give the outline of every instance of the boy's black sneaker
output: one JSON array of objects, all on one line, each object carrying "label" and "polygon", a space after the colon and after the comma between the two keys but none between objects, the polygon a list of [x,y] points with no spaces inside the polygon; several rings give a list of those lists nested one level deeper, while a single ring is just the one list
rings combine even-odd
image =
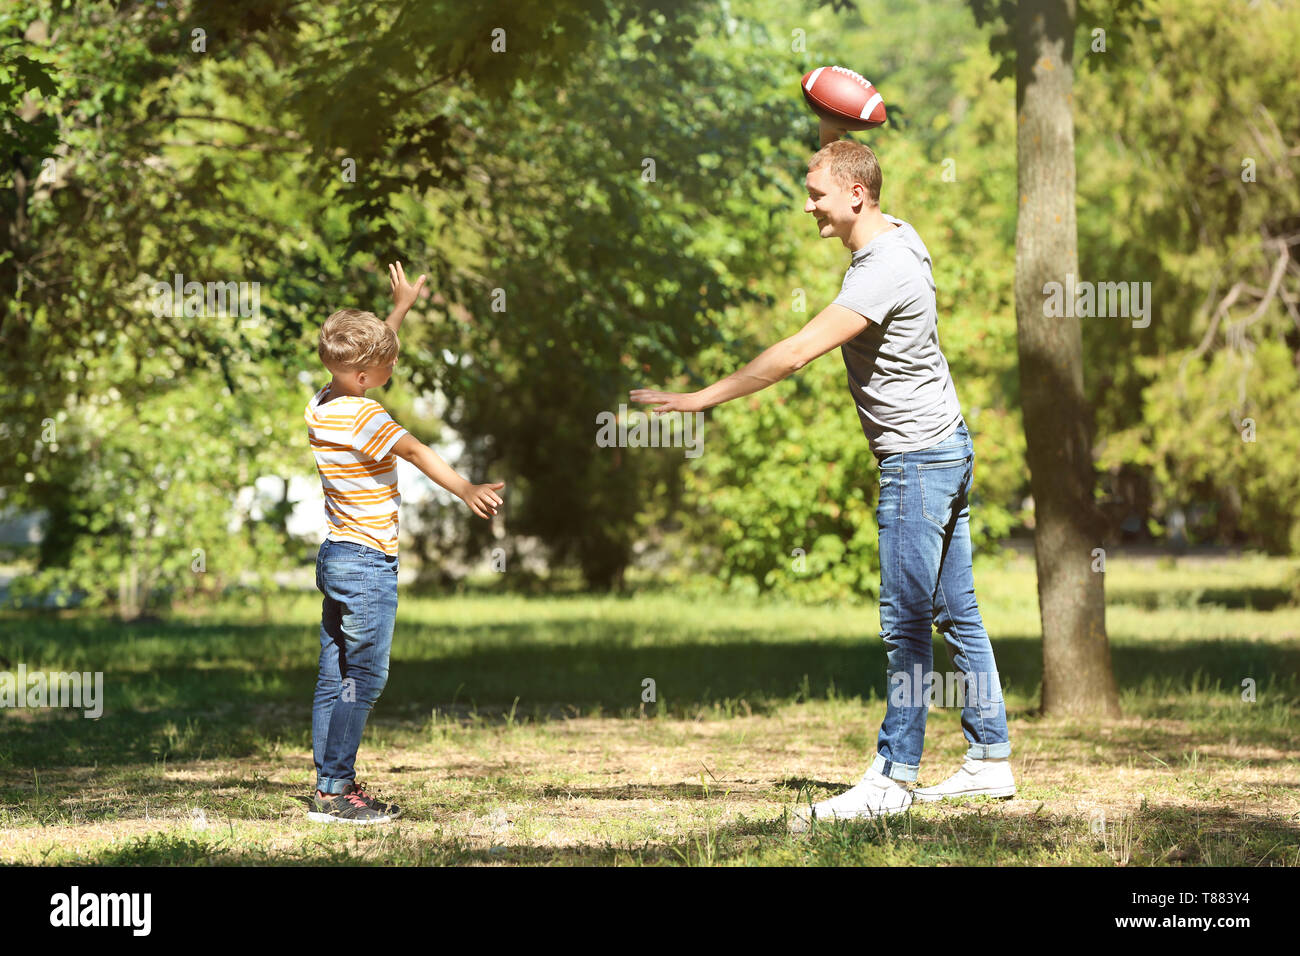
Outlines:
[{"label": "boy's black sneaker", "polygon": [[349,785],[348,791],[323,799],[317,794],[313,794],[312,809],[308,815],[309,820],[322,823],[377,824],[390,822],[392,817],[386,813],[376,810],[360,796],[353,785]]},{"label": "boy's black sneaker", "polygon": [[344,795],[354,792],[374,810],[382,814],[386,814],[390,819],[395,820],[401,816],[401,808],[395,804],[385,804],[366,791],[363,784],[354,781],[345,787]]}]

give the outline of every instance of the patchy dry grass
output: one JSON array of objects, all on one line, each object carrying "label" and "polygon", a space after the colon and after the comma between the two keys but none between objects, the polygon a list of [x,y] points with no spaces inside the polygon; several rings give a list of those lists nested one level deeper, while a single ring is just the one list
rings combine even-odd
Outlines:
[{"label": "patchy dry grass", "polygon": [[[1292,566],[1252,568],[1245,600],[1228,574],[1218,590],[1173,572],[1119,565],[1110,618],[1125,718],[1107,723],[1047,719],[1036,715],[1037,641],[1017,631],[1034,591],[1025,567],[986,568],[976,576],[1008,689],[1017,799],[923,805],[901,816],[788,833],[788,810],[854,784],[870,760],[883,711],[883,658],[864,611],[696,603],[683,610],[668,597],[551,600],[403,599],[391,683],[372,718],[357,769],[375,793],[405,809],[400,823],[364,829],[311,825],[304,816],[312,781],[309,733],[313,621],[293,600],[276,625],[243,622],[238,614],[148,632],[74,620],[67,630],[33,628],[22,652],[30,668],[102,664],[110,690],[104,719],[92,721],[51,713],[0,714],[0,863],[68,864],[735,864],[1300,865],[1300,750],[1297,746],[1297,609],[1281,601],[1259,611]],[[933,710],[921,783],[934,783],[958,766],[966,746],[953,711]],[[655,675],[662,697],[643,716],[638,697],[642,675]],[[1241,679],[1257,681],[1256,701],[1242,700]],[[1207,592],[1226,600],[1201,605]]]},{"label": "patchy dry grass", "polygon": [[[486,863],[1151,864],[1160,862],[1219,865],[1300,864],[1300,800],[1294,751],[1200,731],[1184,720],[1129,718],[1098,727],[1015,716],[1012,725],[1019,795],[1015,800],[927,805],[886,821],[844,825],[801,836],[787,834],[785,813],[794,803],[834,793],[857,780],[871,753],[868,741],[884,707],[836,700],[789,705],[770,715],[696,719],[584,717],[510,725],[502,721],[430,721],[425,728],[382,726],[385,746],[365,749],[363,775],[383,798],[403,805],[402,822],[362,832],[307,823],[304,810],[312,776],[309,755],[288,753],[110,768],[62,768],[6,783],[0,861],[15,863],[203,864],[268,863]],[[924,783],[959,765],[964,744],[949,715],[935,713]]]}]

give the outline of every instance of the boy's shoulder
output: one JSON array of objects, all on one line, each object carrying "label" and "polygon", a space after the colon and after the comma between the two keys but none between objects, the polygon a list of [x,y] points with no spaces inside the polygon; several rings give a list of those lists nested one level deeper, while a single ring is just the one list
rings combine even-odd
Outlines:
[{"label": "boy's shoulder", "polygon": [[385,406],[377,400],[362,396],[358,396],[356,406],[360,410],[373,410],[377,409],[385,414],[389,414]]},{"label": "boy's shoulder", "polygon": [[369,408],[376,407],[383,411],[382,406],[374,400],[361,396],[339,395],[331,396],[327,394],[328,385],[315,393],[304,408],[304,418],[309,426],[324,427],[333,427],[343,421],[351,421],[354,426],[358,417]]},{"label": "boy's shoulder", "polygon": [[388,430],[395,429],[398,433],[405,431],[403,427],[385,407],[378,401],[374,399],[358,396],[356,401],[351,407],[355,409],[354,428],[366,433],[372,428]]},{"label": "boy's shoulder", "polygon": [[304,408],[304,419],[312,428],[349,427],[354,431],[358,430],[367,431],[376,428],[402,427],[379,401],[365,396],[341,395],[333,396],[327,395],[328,385],[316,392]]}]

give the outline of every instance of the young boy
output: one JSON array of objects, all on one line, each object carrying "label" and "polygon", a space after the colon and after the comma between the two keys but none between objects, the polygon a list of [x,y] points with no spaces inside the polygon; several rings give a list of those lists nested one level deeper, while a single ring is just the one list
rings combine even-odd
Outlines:
[{"label": "young boy", "polygon": [[[906,810],[912,803],[981,795],[1009,797],[1015,794],[1005,707],[993,653],[975,598],[969,530],[969,494],[972,486],[974,449],[938,337],[935,288],[928,251],[910,224],[880,212],[881,172],[874,153],[865,145],[839,140],[841,131],[822,124],[822,148],[808,162],[806,212],[814,217],[821,239],[837,238],[853,254],[838,297],[794,335],[774,345],[742,369],[700,391],[683,395],[648,389],[632,390],[632,401],[656,404],[655,411],[697,412],[769,387],[833,348],[841,347],[851,391],[864,432],[881,469],[877,516],[881,570],[880,635],[886,646],[889,690],[874,761],[856,786],[840,795],[795,812],[795,829],[806,827],[810,819],[870,817]],[[932,666],[932,625],[944,634],[955,666],[966,677],[967,693],[960,720],[969,745],[962,768],[939,785],[914,791],[905,786],[917,780],[929,704],[923,683]]]},{"label": "young boy", "polygon": [[319,668],[313,711],[313,747],[317,779],[309,819],[317,822],[363,824],[387,823],[400,815],[399,807],[382,804],[355,782],[354,764],[362,733],[372,707],[386,683],[397,606],[398,518],[397,457],[403,458],[465,502],[475,514],[488,520],[503,503],[497,493],[505,483],[472,485],[392,419],[378,402],[364,396],[367,390],[388,384],[400,346],[396,333],[424,283],[424,275],[411,287],[400,262],[388,266],[395,308],[383,323],[369,311],[341,310],[328,317],[319,336],[318,355],[333,377],[307,404],[304,415],[324,493],[328,532],[316,559],[316,585],[323,594]]}]

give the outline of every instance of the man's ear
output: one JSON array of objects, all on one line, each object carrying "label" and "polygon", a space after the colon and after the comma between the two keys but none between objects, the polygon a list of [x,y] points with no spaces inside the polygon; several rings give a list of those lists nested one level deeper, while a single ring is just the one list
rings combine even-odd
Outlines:
[{"label": "man's ear", "polygon": [[860,183],[854,182],[851,187],[853,196],[852,201],[855,210],[855,214],[861,214],[866,207],[866,199],[867,199],[865,187]]}]

